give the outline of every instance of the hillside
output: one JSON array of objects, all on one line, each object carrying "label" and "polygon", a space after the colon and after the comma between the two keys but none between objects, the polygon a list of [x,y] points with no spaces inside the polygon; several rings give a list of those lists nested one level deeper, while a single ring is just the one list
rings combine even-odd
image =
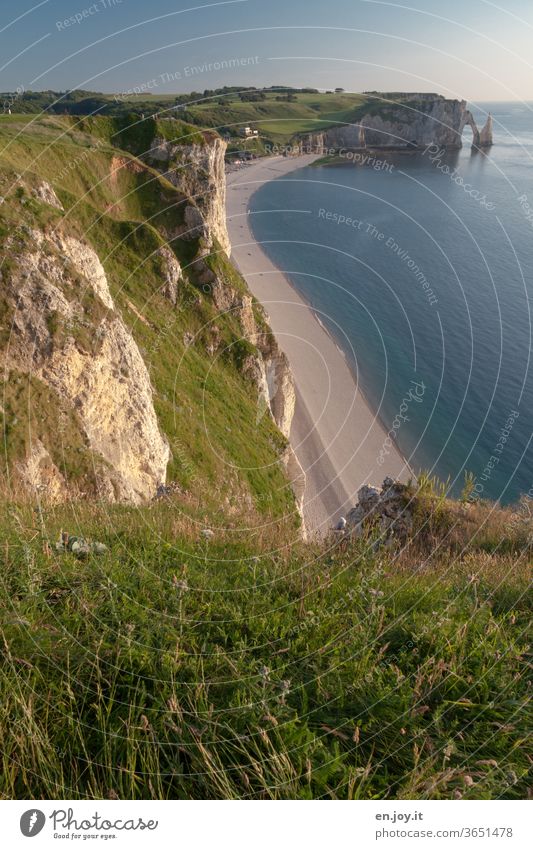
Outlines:
[{"label": "hillside", "polygon": [[[358,540],[305,545],[271,528],[248,530],[238,523],[206,540],[198,522],[181,514],[172,501],[138,509],[71,504],[35,511],[11,504],[0,519],[3,544],[0,621],[4,649],[0,669],[1,797],[16,798],[471,799],[524,798],[528,792],[531,763],[527,747],[531,698],[527,675],[530,561],[525,514],[479,505],[466,508],[424,491],[412,495],[416,518],[412,542],[402,549],[376,548],[376,530]],[[56,550],[55,542],[64,529],[105,542],[108,552],[83,558]]]},{"label": "hillside", "polygon": [[203,128],[209,127],[235,137],[246,124],[253,124],[260,132],[263,144],[287,144],[296,134],[310,132],[357,119],[363,105],[373,103],[375,99],[352,93],[324,93],[300,91],[288,95],[284,90],[220,90],[219,94],[208,91],[193,92],[189,95],[160,95],[155,88],[151,94],[121,93],[110,95],[80,91],[67,93],[55,92],[24,92],[21,96],[5,94],[6,102],[14,98],[13,109],[21,113],[49,113],[63,115],[110,117],[119,121],[131,114],[150,116],[159,115],[163,118],[177,116]]},{"label": "hillside", "polygon": [[[276,149],[295,148],[302,143],[312,147],[331,149],[370,147],[422,147],[432,143],[448,148],[461,147],[463,130],[466,125],[472,126],[472,141],[475,147],[489,147],[492,143],[492,120],[490,116],[484,128],[478,128],[465,102],[433,93],[399,92],[377,92],[351,93],[340,90],[324,92],[306,88],[274,87],[260,89],[231,87],[174,95],[157,93],[164,80],[153,79],[143,92],[133,90],[112,95],[85,91],[4,93],[4,102],[18,112],[61,114],[107,117],[118,123],[142,119],[179,119],[202,129],[209,128],[218,132],[227,140],[229,154],[263,155]],[[244,127],[250,127],[253,133],[246,136]],[[360,134],[361,123],[366,131]]]},{"label": "hillside", "polygon": [[[193,119],[204,126],[217,127],[233,136],[244,126],[249,124],[258,129],[264,143],[281,145],[288,144],[297,135],[316,131],[342,123],[355,121],[367,99],[363,95],[346,93],[326,94],[297,93],[293,95],[295,101],[289,101],[281,94],[267,93],[264,100],[253,102],[241,101],[237,98],[224,98],[224,103],[214,104],[210,102],[183,106],[188,119]],[[251,146],[251,142],[246,142],[246,150]]]},{"label": "hillside", "polygon": [[386,479],[380,491],[363,486],[359,504],[347,514],[348,527],[319,541],[302,539],[299,509],[300,478],[287,440],[295,401],[290,372],[262,311],[229,261],[224,212],[224,141],[211,129],[156,118],[11,115],[0,119],[0,349],[4,368],[1,491],[0,670],[1,798],[511,799],[524,798],[530,790],[528,644],[533,523],[530,494],[512,509],[474,499],[471,477],[459,502],[446,499],[446,487],[423,475],[405,485]]},{"label": "hillside", "polygon": [[125,119],[24,118],[10,115],[0,122],[0,235],[2,294],[1,350],[6,377],[3,394],[4,462],[2,471],[3,489],[16,497],[22,490],[57,499],[100,496],[110,500],[145,500],[154,496],[160,483],[180,492],[184,511],[201,502],[204,510],[266,515],[296,521],[294,500],[281,465],[288,443],[270,416],[258,415],[258,405],[266,390],[265,370],[285,367],[258,305],[253,305],[245,285],[226,257],[224,206],[224,145],[214,134],[202,133],[179,122],[146,121],[140,126]]}]

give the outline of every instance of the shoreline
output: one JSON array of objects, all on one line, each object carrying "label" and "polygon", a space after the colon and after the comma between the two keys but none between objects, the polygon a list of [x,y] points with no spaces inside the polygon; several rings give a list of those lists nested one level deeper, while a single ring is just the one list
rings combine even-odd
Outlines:
[{"label": "shoreline", "polygon": [[231,244],[231,259],[245,278],[252,293],[266,310],[271,328],[280,347],[287,355],[295,383],[296,404],[290,437],[291,444],[305,473],[304,518],[308,533],[323,535],[357,502],[357,492],[361,486],[380,484],[386,475],[405,481],[412,476],[412,470],[395,445],[391,447],[386,464],[379,466],[377,459],[388,433],[372,410],[357,381],[356,371],[315,309],[302,298],[283,272],[274,265],[253,235],[249,222],[249,203],[252,196],[264,183],[309,165],[321,157],[310,154],[293,157],[271,157],[254,161],[240,169],[227,173],[226,209],[227,227]]}]

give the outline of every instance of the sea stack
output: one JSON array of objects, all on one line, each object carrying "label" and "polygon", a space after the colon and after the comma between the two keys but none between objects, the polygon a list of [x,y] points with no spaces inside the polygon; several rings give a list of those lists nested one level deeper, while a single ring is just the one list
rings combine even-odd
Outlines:
[{"label": "sea stack", "polygon": [[493,145],[493,120],[490,112],[486,122],[479,134],[478,147],[488,147]]}]

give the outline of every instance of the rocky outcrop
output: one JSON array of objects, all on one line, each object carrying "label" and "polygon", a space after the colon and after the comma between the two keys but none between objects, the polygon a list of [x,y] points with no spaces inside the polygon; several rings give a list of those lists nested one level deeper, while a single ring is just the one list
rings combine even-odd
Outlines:
[{"label": "rocky outcrop", "polygon": [[303,521],[303,505],[305,489],[305,474],[289,441],[292,422],[294,416],[296,396],[293,376],[286,355],[279,347],[272,333],[259,330],[254,314],[252,296],[244,296],[237,307],[244,338],[258,348],[258,355],[254,357],[254,367],[248,366],[249,372],[254,374],[254,378],[258,391],[258,420],[268,411],[287,441],[281,460],[292,488],[295,498],[298,511]]},{"label": "rocky outcrop", "polygon": [[489,113],[487,120],[484,126],[480,132],[478,142],[478,147],[488,147],[493,145],[493,122],[492,115]]},{"label": "rocky outcrop", "polygon": [[64,208],[51,185],[46,181],[42,181],[36,185],[33,191],[34,196],[42,202],[54,207],[62,211]]},{"label": "rocky outcrop", "polygon": [[[236,307],[239,317],[244,338],[258,349],[260,356],[262,377],[261,382],[266,389],[271,413],[278,427],[284,436],[288,439],[290,432],[295,406],[295,395],[294,382],[286,355],[280,349],[272,333],[268,330],[259,330],[253,310],[253,300],[251,296],[243,296]],[[261,306],[257,305],[256,309],[261,310]]]},{"label": "rocky outcrop", "polygon": [[[84,277],[102,302],[108,309],[113,310],[114,304],[109,289],[106,275],[101,262],[97,254],[91,246],[69,235],[57,231],[51,236],[51,240],[62,256],[62,260],[70,263],[76,272]],[[38,263],[38,257],[33,256],[34,262]]]},{"label": "rocky outcrop", "polygon": [[26,459],[17,464],[17,472],[23,487],[31,493],[40,496],[45,495],[48,500],[54,502],[63,501],[68,491],[68,483],[52,459],[49,452],[38,438],[32,440]]},{"label": "rocky outcrop", "polygon": [[342,532],[351,537],[358,537],[374,532],[376,536],[375,545],[392,545],[397,541],[404,544],[413,529],[413,509],[414,503],[407,485],[386,477],[381,488],[364,485],[358,492],[358,504],[346,515],[346,524]]},{"label": "rocky outcrop", "polygon": [[206,131],[203,135],[203,142],[185,143],[175,143],[158,136],[153,141],[149,150],[144,156],[145,160],[163,172],[165,177],[190,200],[185,202],[183,229],[177,234],[181,238],[190,239],[202,237],[206,242],[207,249],[211,249],[214,238],[229,257],[230,243],[226,227],[225,200],[226,189],[224,156],[227,145],[220,137]]},{"label": "rocky outcrop", "polygon": [[294,381],[286,355],[280,351],[276,343],[275,350],[263,355],[265,366],[267,383],[272,414],[279,428],[285,437],[289,439],[295,408],[296,399]]},{"label": "rocky outcrop", "polygon": [[243,296],[238,307],[238,314],[244,337],[247,341],[256,346],[258,339],[258,331],[253,309],[253,300],[251,296]]},{"label": "rocky outcrop", "polygon": [[472,147],[475,148],[490,147],[493,143],[493,122],[491,114],[489,113],[487,120],[481,131],[479,129],[470,111],[466,109],[465,116],[464,126],[470,126],[472,130]]},{"label": "rocky outcrop", "polygon": [[[69,235],[57,233],[49,239],[40,234],[35,245],[28,245],[17,259],[16,267],[5,284],[5,295],[13,310],[12,332],[3,367],[25,373],[49,387],[75,414],[87,445],[94,455],[98,494],[110,501],[119,500],[137,503],[154,495],[158,484],[164,483],[169,455],[168,445],[160,431],[152,400],[152,389],[148,372],[138,347],[114,306],[104,270],[96,253],[90,246]],[[50,467],[47,446],[36,443],[21,470],[21,478],[39,484],[39,475],[53,485],[55,495],[60,482],[57,469]]]},{"label": "rocky outcrop", "polygon": [[182,270],[180,264],[172,250],[166,246],[161,246],[158,251],[158,254],[161,259],[163,283],[161,290],[162,294],[175,306],[177,300],[179,283],[182,278]]},{"label": "rocky outcrop", "polygon": [[490,120],[480,134],[465,101],[447,99],[438,95],[407,95],[401,100],[388,100],[385,96],[382,101],[371,105],[368,112],[359,117],[357,123],[336,126],[304,138],[304,146],[314,152],[322,153],[328,150],[353,150],[363,146],[384,148],[389,147],[423,148],[433,144],[441,148],[461,148],[464,126],[471,125],[473,132],[473,145],[478,146],[492,145],[492,124]]}]

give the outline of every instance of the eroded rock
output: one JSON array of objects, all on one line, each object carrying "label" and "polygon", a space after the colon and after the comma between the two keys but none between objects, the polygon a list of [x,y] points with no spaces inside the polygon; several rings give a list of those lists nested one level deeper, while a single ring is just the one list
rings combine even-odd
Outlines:
[{"label": "eroded rock", "polygon": [[[160,137],[154,138],[150,149],[143,158],[162,171],[167,179],[186,196],[194,199],[194,205],[190,204],[186,208],[197,212],[188,212],[190,224],[203,232],[210,245],[216,240],[226,255],[229,256],[231,247],[226,225],[225,199],[226,195],[225,165],[224,158],[227,145],[223,140],[211,133],[203,132],[203,143],[196,142],[188,143],[186,139],[181,143],[175,143]],[[197,216],[198,211],[202,219]]]},{"label": "eroded rock", "polygon": [[384,100],[379,111],[372,111],[362,115],[359,124],[339,125],[308,136],[305,142],[305,148],[321,153],[331,148],[349,150],[357,149],[363,146],[372,147],[396,147],[406,145],[420,147],[431,145],[446,148],[460,148],[462,144],[462,135],[464,127],[468,124],[472,125],[474,144],[479,142],[479,132],[465,101],[445,98],[436,94],[425,93],[410,95],[408,102]]},{"label": "eroded rock", "polygon": [[161,291],[164,296],[170,300],[174,306],[177,301],[179,283],[182,278],[182,270],[180,264],[172,250],[166,246],[161,246],[158,251],[158,255],[161,257],[163,265],[163,275],[164,283]]},{"label": "eroded rock", "polygon": [[48,451],[39,439],[33,439],[26,459],[18,464],[18,472],[23,484],[30,493],[41,496],[52,502],[62,501],[68,491],[67,482],[52,459]]},{"label": "eroded rock", "polygon": [[365,485],[358,492],[358,503],[347,514],[344,532],[351,537],[360,537],[373,531],[379,534],[379,544],[389,544],[397,540],[401,543],[405,542],[411,533],[413,525],[413,502],[410,491],[407,485],[388,477],[384,480],[381,488]]},{"label": "eroded rock", "polygon": [[105,271],[97,253],[89,244],[82,242],[78,239],[60,231],[55,231],[51,238],[53,242],[65,259],[70,261],[78,273],[84,276],[97,295],[109,309],[114,310],[114,303],[111,296]]},{"label": "eroded rock", "polygon": [[[114,307],[104,270],[94,250],[73,237],[57,234],[37,250],[30,248],[18,258],[17,268],[9,280],[4,296],[14,307],[13,330],[5,358],[5,366],[31,375],[53,389],[66,405],[72,408],[89,448],[100,460],[96,472],[98,495],[109,500],[138,502],[151,498],[158,484],[165,481],[169,447],[159,428],[153,404],[150,378],[137,344]],[[21,470],[21,479],[38,478],[50,466],[45,455],[49,449],[37,444]],[[88,317],[83,305],[83,287],[90,287],[101,303]],[[45,482],[56,491],[60,482],[52,469]],[[53,245],[63,253],[53,252]]]},{"label": "eroded rock", "polygon": [[45,181],[41,181],[34,189],[33,193],[39,200],[52,206],[62,211],[64,210],[64,208],[51,185]]}]

